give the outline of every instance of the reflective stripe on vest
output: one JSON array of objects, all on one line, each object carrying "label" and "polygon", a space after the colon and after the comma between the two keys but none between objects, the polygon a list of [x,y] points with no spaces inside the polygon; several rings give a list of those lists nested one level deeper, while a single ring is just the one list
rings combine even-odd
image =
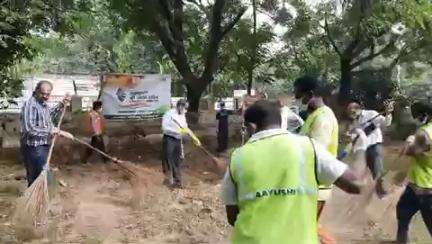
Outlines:
[{"label": "reflective stripe on vest", "polygon": [[233,236],[233,243],[318,243],[316,222],[317,183],[315,177],[315,166],[313,148],[308,138],[290,134],[278,134],[252,142],[247,143],[233,153],[230,170],[236,187],[240,212],[236,220]]},{"label": "reflective stripe on vest", "polygon": [[[432,188],[432,151],[425,152],[427,153],[419,155],[413,157],[410,166],[408,174],[409,181],[417,186],[424,188]],[[429,139],[432,139],[432,123],[428,123],[420,128],[422,130],[428,135]]]}]

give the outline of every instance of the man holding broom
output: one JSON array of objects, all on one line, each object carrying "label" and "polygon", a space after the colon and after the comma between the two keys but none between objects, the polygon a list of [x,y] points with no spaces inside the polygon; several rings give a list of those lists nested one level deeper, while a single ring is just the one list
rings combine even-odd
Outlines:
[{"label": "man holding broom", "polygon": [[163,117],[162,122],[163,139],[162,144],[162,169],[167,178],[165,179],[164,183],[174,188],[182,188],[180,165],[184,156],[182,138],[187,134],[190,136],[195,144],[201,146],[200,142],[188,128],[188,125],[185,117],[188,105],[186,101],[181,99],[177,102],[176,107],[166,112]]},{"label": "man holding broom", "polygon": [[407,140],[408,144],[404,150],[404,154],[411,156],[412,160],[408,172],[408,184],[397,205],[397,216],[398,222],[397,243],[408,243],[408,239],[409,225],[411,220],[416,213],[420,211],[424,222],[432,238],[432,155],[431,151],[432,125],[432,105],[420,102],[411,105],[411,110],[413,118],[419,121],[422,125],[414,136],[410,136]]},{"label": "man holding broom", "polygon": [[380,113],[374,110],[367,110],[362,108],[362,101],[356,97],[352,97],[346,107],[346,112],[351,121],[353,126],[362,130],[367,137],[367,148],[365,153],[366,159],[366,164],[370,171],[373,179],[377,183],[376,192],[381,198],[385,193],[382,186],[381,174],[383,174],[384,166],[383,168],[384,156],[382,147],[383,139],[381,128],[390,126],[392,121],[392,113],[394,108],[392,102],[384,102],[385,108],[384,112]]},{"label": "man holding broom", "polygon": [[48,81],[43,80],[38,82],[32,95],[24,104],[21,110],[20,120],[21,132],[21,153],[22,153],[27,175],[28,186],[30,186],[33,182],[40,174],[46,162],[51,141],[52,136],[57,133],[63,135],[67,133],[59,130],[54,126],[52,120],[58,116],[63,108],[69,104],[70,100],[70,96],[66,95],[62,102],[50,109],[47,104],[54,86]]}]

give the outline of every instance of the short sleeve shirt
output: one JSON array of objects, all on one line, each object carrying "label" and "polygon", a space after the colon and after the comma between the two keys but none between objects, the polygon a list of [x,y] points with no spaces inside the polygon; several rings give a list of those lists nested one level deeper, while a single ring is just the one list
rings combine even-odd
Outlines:
[{"label": "short sleeve shirt", "polygon": [[[314,143],[315,147],[316,154],[317,160],[316,172],[318,181],[319,184],[330,185],[332,184],[347,170],[348,166],[344,163],[338,160],[332,155],[322,146],[318,143]],[[222,198],[226,206],[227,205],[237,205],[237,195],[235,185],[228,169],[223,179],[222,194]],[[280,129],[273,129],[271,130],[261,131],[261,132],[254,134],[252,138],[266,137],[272,134],[280,133]]]}]

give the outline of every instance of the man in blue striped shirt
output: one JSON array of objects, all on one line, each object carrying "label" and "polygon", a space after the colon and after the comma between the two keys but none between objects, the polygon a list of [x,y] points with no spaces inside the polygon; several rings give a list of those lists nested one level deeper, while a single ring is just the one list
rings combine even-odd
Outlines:
[{"label": "man in blue striped shirt", "polygon": [[33,94],[24,104],[21,110],[20,122],[21,128],[21,153],[22,153],[27,173],[28,186],[30,186],[33,182],[40,174],[46,162],[50,143],[52,136],[57,133],[61,134],[66,132],[59,131],[53,124],[52,119],[58,116],[63,107],[70,102],[70,97],[66,96],[59,104],[52,108],[48,107],[47,102],[49,99],[53,86],[49,81],[41,81],[37,84]]}]

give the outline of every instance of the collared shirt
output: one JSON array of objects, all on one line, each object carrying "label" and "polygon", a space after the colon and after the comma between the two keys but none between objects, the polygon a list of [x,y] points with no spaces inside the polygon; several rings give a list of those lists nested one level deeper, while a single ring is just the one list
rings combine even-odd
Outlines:
[{"label": "collared shirt", "polygon": [[165,113],[162,119],[162,130],[164,135],[172,136],[173,137],[179,139],[181,139],[180,128],[180,126],[184,128],[188,128],[188,126],[186,120],[185,114],[179,114],[176,108],[172,108],[174,109],[171,109]]},{"label": "collared shirt", "polygon": [[[317,160],[316,172],[319,183],[322,184],[331,185],[347,170],[348,166],[344,163],[338,160],[327,151],[323,146],[318,143],[314,142],[314,144]],[[226,206],[227,205],[237,205],[237,195],[234,181],[233,180],[228,169],[223,180],[222,193],[222,198]],[[287,131],[282,129],[269,129],[254,134],[249,140],[251,142],[268,138],[273,136],[285,134],[291,134]]]},{"label": "collared shirt", "polygon": [[[392,115],[390,114],[386,116],[378,115],[380,114],[376,111],[372,110],[362,110],[357,122],[363,129],[372,123],[376,126],[376,129],[371,132],[372,133],[367,136],[367,142],[368,146],[371,146],[383,142],[383,137],[381,129],[383,127],[387,127],[391,125],[392,119]],[[367,121],[372,120],[371,123]]]},{"label": "collared shirt", "polygon": [[291,132],[296,132],[304,123],[303,119],[294,112],[287,106],[283,106],[281,109],[281,127],[282,129],[286,129]]},{"label": "collared shirt", "polygon": [[25,102],[21,110],[20,120],[21,132],[21,138],[22,142],[29,146],[33,146],[48,145],[50,142],[50,132],[54,126],[52,120],[54,117],[58,116],[61,109],[63,107],[61,103],[52,108],[48,107],[47,103],[37,101],[33,95],[30,99]]}]

